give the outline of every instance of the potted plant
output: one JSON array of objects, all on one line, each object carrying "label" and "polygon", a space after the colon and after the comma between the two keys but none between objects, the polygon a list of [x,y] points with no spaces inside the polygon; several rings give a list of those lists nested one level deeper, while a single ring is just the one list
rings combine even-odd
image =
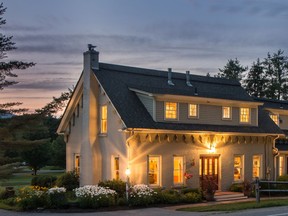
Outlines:
[{"label": "potted plant", "polygon": [[204,176],[202,182],[202,189],[206,200],[208,201],[212,201],[216,200],[214,198],[215,193],[218,188],[217,184],[214,177],[212,176]]},{"label": "potted plant", "polygon": [[245,179],[244,180],[242,184],[243,186],[243,190],[244,196],[251,197],[252,191],[252,184],[249,180]]}]

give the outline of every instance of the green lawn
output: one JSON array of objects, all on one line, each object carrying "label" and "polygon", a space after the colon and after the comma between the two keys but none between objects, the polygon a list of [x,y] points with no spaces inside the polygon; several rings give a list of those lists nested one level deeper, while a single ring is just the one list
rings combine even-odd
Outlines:
[{"label": "green lawn", "polygon": [[195,206],[195,207],[176,209],[179,211],[199,212],[219,211],[229,212],[234,211],[249,209],[262,208],[269,207],[284,206],[288,206],[288,198],[286,199],[279,199],[267,200],[263,200],[259,203],[256,203],[256,201],[242,202],[236,202],[231,205],[231,203],[223,204],[219,204],[203,206]]},{"label": "green lawn", "polygon": [[[31,174],[33,173],[31,172],[25,172],[21,173],[18,173],[14,174],[11,178],[2,180],[1,178],[0,183],[0,187],[4,187],[8,186],[19,187],[26,186],[31,184],[31,179],[35,176]],[[54,176],[58,177],[59,175],[63,174],[64,170],[63,172],[56,172],[50,171],[52,172],[46,172],[37,174],[37,176],[45,175]]]}]

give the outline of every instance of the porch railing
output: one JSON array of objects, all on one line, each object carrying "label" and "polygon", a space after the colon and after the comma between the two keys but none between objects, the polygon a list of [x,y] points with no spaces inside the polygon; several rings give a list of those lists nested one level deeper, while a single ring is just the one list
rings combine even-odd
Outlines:
[{"label": "porch railing", "polygon": [[[257,179],[253,182],[255,186],[255,190],[256,200],[257,203],[260,203],[260,193],[263,192],[267,192],[271,193],[278,192],[278,193],[287,192],[288,194],[288,186],[287,187],[287,189],[280,189],[274,186],[280,185],[288,185],[288,181],[273,181],[259,180],[259,178],[255,178]],[[268,186],[268,188],[261,189],[261,183],[266,183]]]}]

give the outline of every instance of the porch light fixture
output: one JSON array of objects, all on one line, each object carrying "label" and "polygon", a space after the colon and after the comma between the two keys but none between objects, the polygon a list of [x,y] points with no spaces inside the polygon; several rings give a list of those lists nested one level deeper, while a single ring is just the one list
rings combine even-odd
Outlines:
[{"label": "porch light fixture", "polygon": [[209,153],[215,153],[216,151],[215,144],[211,143],[209,147]]},{"label": "porch light fixture", "polygon": [[128,202],[129,196],[129,183],[130,185],[129,181],[130,173],[131,175],[131,170],[128,168],[127,167],[125,171],[126,179],[126,199]]}]

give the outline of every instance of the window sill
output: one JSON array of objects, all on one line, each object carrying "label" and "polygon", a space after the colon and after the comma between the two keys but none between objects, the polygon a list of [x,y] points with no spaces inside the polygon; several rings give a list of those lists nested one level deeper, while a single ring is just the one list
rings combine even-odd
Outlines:
[{"label": "window sill", "polygon": [[100,137],[107,137],[108,136],[107,133],[101,133],[97,135]]}]

